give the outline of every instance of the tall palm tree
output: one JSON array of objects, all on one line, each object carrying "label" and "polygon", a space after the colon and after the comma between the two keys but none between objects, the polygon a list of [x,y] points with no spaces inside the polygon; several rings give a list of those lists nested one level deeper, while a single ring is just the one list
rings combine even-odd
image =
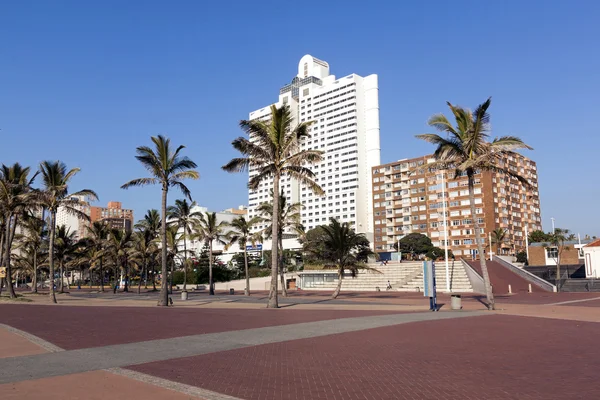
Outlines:
[{"label": "tall palm tree", "polygon": [[116,293],[118,287],[118,283],[120,279],[119,272],[123,272],[125,279],[124,292],[128,292],[128,282],[129,278],[128,259],[130,254],[130,250],[132,246],[132,233],[129,231],[118,229],[110,229],[108,249],[112,259],[115,273],[115,280],[113,290]]},{"label": "tall palm tree", "polygon": [[69,181],[80,171],[79,167],[68,170],[65,164],[60,161],[45,161],[40,164],[40,172],[42,177],[43,189],[37,193],[38,203],[50,212],[49,262],[50,278],[50,297],[52,302],[56,303],[56,299],[54,287],[54,245],[56,229],[56,215],[59,207],[63,207],[66,212],[75,215],[79,218],[89,221],[89,216],[83,212],[78,208],[79,202],[70,196],[85,196],[91,200],[97,200],[97,196],[95,192],[89,189],[82,190],[69,195]]},{"label": "tall palm tree", "polygon": [[[100,279],[100,291],[104,293],[104,276],[103,263],[107,250],[110,228],[105,221],[94,221],[88,229],[86,240],[87,242],[87,246],[91,248],[92,253],[91,267],[95,267],[98,266]],[[92,284],[91,273],[90,275],[90,285]]]},{"label": "tall palm tree", "polygon": [[77,242],[75,238],[76,232],[72,232],[66,225],[60,225],[56,227],[56,234],[54,244],[54,256],[58,262],[60,274],[59,289],[59,293],[64,293],[64,286],[65,268],[67,265],[74,257],[78,247]]},{"label": "tall palm tree", "polygon": [[6,281],[10,297],[15,298],[16,296],[12,282],[11,257],[13,240],[15,236],[16,228],[19,223],[19,216],[23,216],[26,208],[32,205],[31,186],[38,173],[29,178],[30,168],[21,166],[18,162],[11,166],[7,166],[3,164],[0,168],[0,210],[2,214],[4,224],[2,258],[0,261],[6,269]]},{"label": "tall palm tree", "polygon": [[[167,228],[167,252],[168,264],[170,265],[169,288],[171,294],[173,290],[173,277],[175,265],[178,260],[180,243],[184,238],[184,233],[182,232],[180,233],[177,225],[169,225]],[[167,277],[162,278],[167,280]]]},{"label": "tall palm tree", "polygon": [[169,139],[161,135],[151,138],[155,148],[141,146],[136,149],[137,154],[136,158],[150,173],[153,177],[133,179],[120,187],[126,189],[135,186],[141,186],[158,184],[162,186],[161,224],[162,275],[161,290],[158,303],[159,306],[169,306],[168,287],[165,277],[167,276],[167,233],[166,220],[168,191],[170,187],[178,187],[186,197],[191,200],[190,190],[183,183],[183,179],[199,179],[199,173],[193,169],[197,167],[195,162],[179,154],[186,147],[182,145],[173,150]]},{"label": "tall palm tree", "polygon": [[250,296],[250,285],[247,252],[246,244],[250,243],[254,244],[257,240],[257,235],[251,232],[253,226],[259,222],[261,218],[254,217],[248,220],[243,216],[239,216],[230,222],[228,225],[231,229],[226,235],[229,241],[228,246],[238,244],[239,248],[243,249],[244,256],[245,272],[246,286],[244,292],[246,296]]},{"label": "tall palm tree", "polygon": [[133,237],[133,245],[131,257],[131,262],[137,265],[140,272],[140,279],[138,283],[138,295],[141,291],[141,284],[145,273],[147,274],[149,265],[157,249],[155,243],[154,244],[155,239],[150,230],[142,230],[134,232]]},{"label": "tall palm tree", "polygon": [[[152,209],[147,211],[143,219],[137,222],[134,229],[144,233],[145,246],[147,251],[147,263],[145,267],[146,277],[150,272],[150,266],[151,268],[151,278],[153,287],[152,291],[156,291],[156,261],[157,257],[156,250],[163,251],[155,246],[150,247],[150,242],[152,242],[159,237],[162,221],[159,211],[155,209]],[[147,279],[145,279],[145,285],[147,289]]]},{"label": "tall palm tree", "polygon": [[[301,228],[301,214],[300,212],[303,207],[300,202],[288,204],[287,199],[284,195],[283,191],[281,191],[278,202],[279,208],[277,215],[279,219],[277,226],[279,227],[278,232],[278,250],[280,255],[278,259],[279,261],[279,270],[283,296],[286,297],[287,293],[283,268],[283,233],[287,228],[297,233]],[[262,216],[261,220],[267,223],[267,227],[263,231],[263,235],[267,238],[272,237],[273,217],[273,209],[271,204],[267,202],[263,202],[258,206],[257,211]],[[271,195],[273,198],[273,191]]]},{"label": "tall palm tree", "polygon": [[186,291],[188,261],[187,246],[187,241],[191,236],[194,223],[200,218],[201,212],[199,211],[192,211],[196,205],[196,202],[188,203],[186,199],[181,200],[179,199],[175,201],[175,206],[169,206],[167,210],[167,217],[171,220],[171,224],[175,225],[180,230],[182,230],[183,236],[184,257],[183,268],[184,274],[183,291]]},{"label": "tall palm tree", "polygon": [[226,234],[224,230],[228,224],[224,221],[217,222],[217,216],[215,212],[206,212],[201,214],[194,228],[194,237],[203,242],[209,246],[209,294],[214,296],[213,270],[212,272],[213,260],[213,243],[215,242],[226,245],[226,241],[224,239]]},{"label": "tall palm tree", "polygon": [[[323,152],[316,150],[300,150],[300,142],[302,138],[310,137],[308,129],[312,122],[304,122],[293,126],[294,119],[289,107],[285,104],[278,109],[274,104],[271,108],[271,117],[269,121],[251,120],[240,120],[240,127],[249,137],[239,137],[232,142],[232,146],[241,153],[241,157],[235,158],[222,167],[227,172],[242,172],[256,168],[257,174],[251,177],[248,186],[251,190],[256,190],[261,182],[272,179],[272,191],[279,194],[281,177],[288,176],[301,182],[318,195],[324,194],[323,190],[314,180],[314,173],[307,167],[323,160]],[[278,272],[278,254],[279,230],[276,224],[278,223],[279,201],[278,196],[274,196],[273,207],[272,234],[271,287],[267,308],[278,308],[277,276]]]},{"label": "tall palm tree", "polygon": [[32,286],[31,290],[33,293],[37,293],[37,281],[39,261],[42,255],[41,251],[45,244],[44,237],[46,236],[46,232],[43,220],[28,212],[22,222],[23,231],[23,235],[19,244],[19,248],[31,256]]},{"label": "tall palm tree", "polygon": [[368,255],[372,254],[369,248],[369,241],[364,235],[356,233],[348,222],[341,223],[337,220],[332,218],[329,225],[323,225],[319,227],[323,234],[323,242],[325,251],[317,257],[334,264],[338,274],[338,284],[332,296],[332,300],[338,297],[341,289],[344,275],[347,269],[355,276],[359,269],[372,269],[367,267],[366,263]]},{"label": "tall palm tree", "polygon": [[550,245],[545,248],[551,247],[550,248],[554,247],[556,250],[554,260],[556,264],[556,279],[555,283],[557,288],[557,291],[561,291],[561,270],[562,254],[564,250],[569,247],[564,243],[568,240],[568,236],[571,230],[559,228],[555,228],[553,232],[549,234],[550,240]]},{"label": "tall palm tree", "polygon": [[491,242],[497,246],[496,251],[497,249],[497,255],[500,255],[501,245],[506,242],[507,237],[507,233],[506,229],[501,228],[497,228],[491,232]]},{"label": "tall palm tree", "polygon": [[441,132],[446,133],[446,138],[436,134],[421,134],[416,137],[437,146],[434,155],[436,163],[428,165],[433,168],[455,171],[456,176],[466,174],[468,179],[469,197],[477,245],[489,309],[493,310],[495,305],[483,248],[479,224],[477,220],[474,193],[475,175],[481,171],[490,171],[496,173],[503,174],[516,179],[524,184],[529,185],[527,180],[514,171],[506,167],[505,159],[518,149],[532,149],[519,138],[512,136],[501,137],[488,141],[490,130],[490,118],[487,111],[491,102],[491,97],[473,111],[447,103],[456,121],[455,128],[443,114],[436,114],[429,119],[428,124]]}]

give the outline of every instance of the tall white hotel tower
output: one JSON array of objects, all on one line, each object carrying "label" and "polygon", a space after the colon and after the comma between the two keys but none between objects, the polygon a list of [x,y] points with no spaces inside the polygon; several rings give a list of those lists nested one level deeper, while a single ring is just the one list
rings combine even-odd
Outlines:
[{"label": "tall white hotel tower", "polygon": [[[324,196],[318,196],[294,179],[283,177],[280,184],[289,203],[301,202],[304,206],[301,212],[302,223],[307,230],[328,223],[330,218],[352,223],[358,233],[365,233],[372,242],[373,217],[371,175],[371,167],[380,165],[380,141],[378,83],[377,74],[364,77],[353,74],[337,79],[334,75],[330,75],[328,63],[306,54],[299,62],[297,76],[287,85],[280,89],[277,107],[288,103],[296,122],[314,121],[309,130],[311,137],[302,140],[302,149],[317,149],[324,152],[324,161],[311,167],[315,174],[317,182],[326,192]],[[271,201],[272,180],[261,184],[257,190],[249,192],[249,218],[257,215],[256,208],[260,203]],[[249,118],[267,120],[271,117],[268,106],[249,113]],[[250,178],[256,174],[256,170],[250,169]],[[260,230],[266,226],[260,224],[253,229]]]}]

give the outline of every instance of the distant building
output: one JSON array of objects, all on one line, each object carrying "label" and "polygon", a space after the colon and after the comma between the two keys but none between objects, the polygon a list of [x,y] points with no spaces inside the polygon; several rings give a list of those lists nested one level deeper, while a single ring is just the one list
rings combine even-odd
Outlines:
[{"label": "distant building", "polygon": [[585,262],[586,278],[600,278],[600,239],[597,239],[592,242],[584,246],[583,250]]},{"label": "distant building", "polygon": [[[56,226],[65,225],[70,232],[75,234],[75,239],[78,240],[85,237],[88,224],[86,220],[66,210],[66,207],[59,207],[56,216]],[[90,206],[85,196],[73,196],[70,198],[78,203],[75,208],[86,215],[90,216]]]},{"label": "distant building", "polygon": [[246,206],[241,205],[237,208],[231,208],[221,211],[221,213],[228,213],[240,216],[247,216],[248,212],[248,210]]},{"label": "distant building", "polygon": [[[477,252],[474,227],[474,217],[478,220],[483,248],[489,253],[491,232],[498,228],[506,231],[505,242],[500,245],[500,254],[514,254],[525,249],[525,232],[541,229],[540,205],[536,163],[518,153],[503,160],[504,166],[518,173],[529,181],[530,186],[526,187],[517,180],[501,173],[484,171],[475,174],[475,217],[471,213],[467,176],[454,177],[454,171],[436,171],[427,166],[434,161],[432,154],[372,167],[374,231],[374,250],[385,258],[395,251],[394,245],[407,234],[415,232],[427,235],[437,247],[450,249],[455,256],[474,257]],[[446,206],[447,243],[444,238],[444,208]],[[497,246],[493,243],[492,248],[495,255]]]},{"label": "distant building", "polygon": [[558,247],[547,242],[531,243],[528,248],[528,253],[529,255],[528,262],[530,266],[550,266],[557,265],[557,261],[559,260],[561,265],[575,265],[583,263],[585,246],[591,242],[591,240],[585,239],[580,241],[565,241],[562,246]]},{"label": "distant building", "polygon": [[110,201],[106,207],[91,206],[89,214],[91,222],[99,221],[101,220],[107,222],[111,228],[131,231],[134,223],[134,217],[133,210],[129,209],[122,209],[122,202]]}]

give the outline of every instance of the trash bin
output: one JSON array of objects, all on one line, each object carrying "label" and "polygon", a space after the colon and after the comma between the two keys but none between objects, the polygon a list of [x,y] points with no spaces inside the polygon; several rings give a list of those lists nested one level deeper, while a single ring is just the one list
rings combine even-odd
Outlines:
[{"label": "trash bin", "polygon": [[234,294],[234,288],[230,288],[229,290],[229,294],[232,295]]},{"label": "trash bin", "polygon": [[186,291],[182,291],[181,294],[181,300],[185,300],[184,301],[188,299],[188,292]]},{"label": "trash bin", "polygon": [[461,299],[461,295],[459,294],[452,294],[451,297],[451,309],[454,310],[458,310],[462,309]]}]

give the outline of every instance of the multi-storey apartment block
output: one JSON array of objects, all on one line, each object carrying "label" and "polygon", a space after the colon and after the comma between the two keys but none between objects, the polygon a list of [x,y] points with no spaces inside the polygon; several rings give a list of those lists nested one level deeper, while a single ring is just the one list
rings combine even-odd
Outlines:
[{"label": "multi-storey apartment block", "polygon": [[[371,185],[371,168],[380,163],[378,84],[377,74],[364,77],[353,74],[340,78],[330,74],[328,64],[307,54],[299,62],[298,73],[291,83],[281,88],[276,106],[288,105],[296,123],[313,121],[309,131],[311,137],[301,141],[301,148],[324,151],[324,160],[318,164],[310,167],[315,174],[317,182],[326,193],[322,196],[313,193],[308,187],[289,177],[284,177],[279,184],[289,203],[301,202],[304,206],[301,212],[301,223],[308,229],[328,223],[330,218],[352,223],[358,232],[365,233],[372,238],[373,215]],[[272,180],[261,183],[257,190],[249,191],[248,217],[257,216],[256,208],[260,203],[271,201]],[[270,120],[270,106],[250,113],[249,119]],[[249,180],[258,173],[256,169],[250,169]],[[257,231],[266,228],[263,223],[253,228]]]},{"label": "multi-storey apartment block", "polygon": [[129,209],[122,209],[122,202],[113,201],[109,201],[107,207],[102,207],[92,206],[90,209],[90,218],[91,222],[102,220],[107,222],[111,228],[116,229],[130,231],[132,230],[134,222],[133,210]]},{"label": "multi-storey apartment block", "polygon": [[[473,220],[477,217],[484,246],[489,252],[490,233],[498,227],[506,231],[505,243],[500,244],[500,254],[512,254],[525,249],[525,232],[541,229],[540,206],[536,163],[521,155],[516,154],[505,159],[504,165],[528,180],[529,186],[523,185],[516,179],[501,173],[479,172],[475,178],[475,193],[476,215],[471,214],[467,180],[466,176],[455,177],[453,171],[435,171],[427,166],[434,161],[431,155],[398,161],[372,168],[374,227],[374,248],[377,253],[395,252],[394,244],[408,233],[417,232],[429,236],[434,245],[443,248],[447,246],[457,256],[474,257],[477,253]],[[444,242],[444,227],[443,216],[445,200],[448,242]],[[446,186],[444,199],[442,188],[442,181]],[[497,245],[493,243],[492,249],[495,254]]]}]

